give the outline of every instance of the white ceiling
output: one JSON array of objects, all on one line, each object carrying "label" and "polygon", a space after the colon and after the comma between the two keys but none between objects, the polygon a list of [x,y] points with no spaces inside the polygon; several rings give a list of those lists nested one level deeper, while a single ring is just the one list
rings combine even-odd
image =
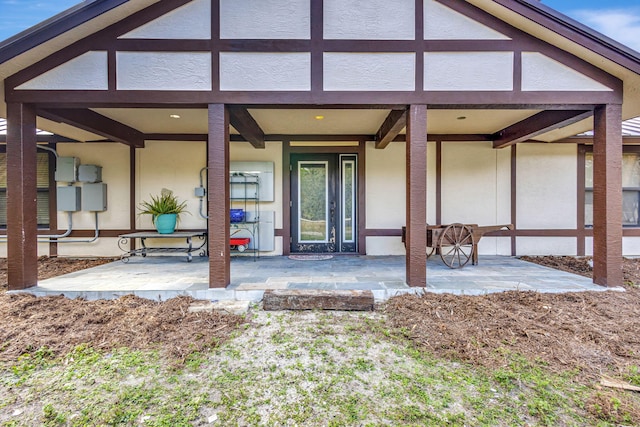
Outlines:
[{"label": "white ceiling", "polygon": [[[375,135],[390,111],[386,109],[250,109],[249,111],[265,134],[310,135]],[[207,134],[208,129],[206,109],[119,109],[97,108],[96,112],[134,128],[144,133]],[[427,131],[432,134],[490,134],[537,113],[537,110],[429,110],[427,114]],[[179,119],[171,118],[172,115],[179,115]]]}]

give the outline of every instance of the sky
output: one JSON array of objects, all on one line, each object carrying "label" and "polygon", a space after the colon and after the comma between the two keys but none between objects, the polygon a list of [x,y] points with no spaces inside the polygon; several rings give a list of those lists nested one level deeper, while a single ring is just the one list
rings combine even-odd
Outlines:
[{"label": "sky", "polygon": [[[595,29],[612,38],[640,51],[640,0],[543,0],[543,3]],[[80,0],[0,0],[0,42],[78,3]]]}]

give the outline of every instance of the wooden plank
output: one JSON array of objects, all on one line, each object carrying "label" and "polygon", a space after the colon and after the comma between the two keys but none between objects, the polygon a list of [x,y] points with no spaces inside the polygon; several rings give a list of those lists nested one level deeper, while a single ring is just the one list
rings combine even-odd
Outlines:
[{"label": "wooden plank", "polygon": [[100,135],[113,141],[120,142],[129,146],[139,148],[144,148],[144,134],[140,131],[104,116],[88,109],[73,108],[75,109],[56,109],[38,110],[38,115],[44,118],[54,121],[68,124],[86,131]]},{"label": "wooden plank", "polygon": [[251,115],[246,108],[234,106],[228,106],[230,124],[255,148],[264,149],[265,147],[265,136],[263,131],[255,120]]},{"label": "wooden plank", "polygon": [[375,149],[383,149],[387,147],[390,142],[394,140],[406,125],[407,119],[407,110],[392,110],[389,114],[377,132],[375,138]]},{"label": "wooden plank", "polygon": [[268,311],[281,310],[314,310],[318,309],[325,310],[368,311],[373,310],[374,304],[374,298],[373,293],[369,290],[302,290],[282,289],[280,290],[266,290],[263,299],[263,309]]},{"label": "wooden plank", "polygon": [[494,144],[494,148],[504,148],[517,143],[525,141],[552,130],[575,123],[589,117],[593,114],[591,110],[551,110],[541,112],[508,127],[498,132],[493,135]]}]

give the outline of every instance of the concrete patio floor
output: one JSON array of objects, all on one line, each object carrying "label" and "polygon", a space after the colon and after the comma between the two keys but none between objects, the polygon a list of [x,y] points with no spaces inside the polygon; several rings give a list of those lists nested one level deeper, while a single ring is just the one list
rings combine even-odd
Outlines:
[{"label": "concrete patio floor", "polygon": [[425,292],[477,295],[512,290],[551,292],[603,291],[608,289],[594,284],[587,278],[534,264],[513,257],[495,256],[481,256],[479,266],[468,265],[461,269],[451,270],[436,255],[427,262],[427,288],[410,288],[405,282],[405,258],[401,256],[337,256],[324,260],[293,260],[287,257],[262,257],[255,260],[250,257],[233,258],[231,264],[231,285],[225,289],[208,289],[208,258],[195,257],[191,263],[186,262],[185,257],[161,256],[132,257],[128,263],[119,261],[41,281],[27,291],[36,295],[64,295],[70,298],[109,299],[129,294],[156,300],[164,300],[180,295],[189,295],[199,299],[260,301],[266,289],[310,289],[371,290],[377,302],[399,294]]}]

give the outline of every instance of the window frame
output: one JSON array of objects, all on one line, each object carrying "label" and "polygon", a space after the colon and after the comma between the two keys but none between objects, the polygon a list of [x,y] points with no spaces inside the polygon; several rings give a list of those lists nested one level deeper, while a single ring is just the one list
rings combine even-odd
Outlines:
[{"label": "window frame", "polygon": [[[579,166],[578,186],[581,190],[581,200],[579,197],[579,226],[589,230],[593,229],[593,224],[588,224],[586,220],[586,211],[587,213],[586,202],[587,198],[586,196],[588,192],[593,192],[593,187],[588,187],[586,184],[586,163],[587,155],[593,155],[593,145],[581,145],[578,150],[579,154],[578,158],[580,162],[581,168]],[[622,191],[632,191],[638,194],[637,223],[633,224],[625,224],[623,218],[623,229],[640,229],[640,187],[622,187]],[[640,160],[640,146],[624,145],[623,148],[623,155],[636,154]]]},{"label": "window frame", "polygon": [[[37,156],[46,156],[47,172],[47,186],[38,186],[36,190],[38,194],[48,194],[47,213],[47,223],[42,223],[38,222],[37,227],[40,230],[52,230],[52,227],[57,229],[57,218],[55,217],[57,214],[55,197],[56,196],[54,176],[55,166],[55,156],[50,152],[46,152],[38,150],[37,152]],[[4,156],[4,161],[0,160],[0,167],[4,167],[6,170],[6,144],[2,144],[0,147],[0,155]],[[4,218],[4,222],[0,220],[0,229],[3,233],[2,234],[6,233],[7,227],[7,218]],[[8,187],[0,187],[0,194],[5,194],[5,201]],[[52,144],[48,144],[47,148],[55,148]]]}]

